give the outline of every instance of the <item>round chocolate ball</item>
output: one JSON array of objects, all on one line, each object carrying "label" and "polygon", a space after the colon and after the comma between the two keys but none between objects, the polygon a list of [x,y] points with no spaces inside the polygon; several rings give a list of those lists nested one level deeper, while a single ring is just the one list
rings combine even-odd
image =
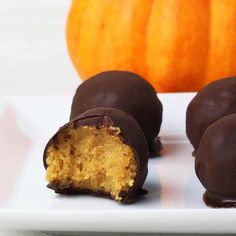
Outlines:
[{"label": "round chocolate ball", "polygon": [[142,187],[146,178],[148,169],[148,146],[143,132],[135,119],[126,113],[117,109],[109,108],[96,108],[83,113],[59,129],[57,133],[51,138],[46,146],[44,153],[44,165],[47,171],[46,177],[49,182],[48,187],[52,189],[57,193],[66,194],[88,193],[94,195],[109,197],[119,202],[128,203],[135,201],[144,193]]},{"label": "round chocolate ball", "polygon": [[209,126],[205,131],[202,137],[198,148],[196,154],[195,165],[195,169],[197,176],[202,184],[207,190],[204,196],[205,203],[210,206],[217,207],[236,207],[236,138],[236,113],[224,117],[218,120]]},{"label": "round chocolate ball", "polygon": [[85,81],[78,87],[73,99],[71,110],[70,121],[87,110],[98,107],[111,107],[119,109],[131,115],[138,123],[142,129],[147,139],[149,145],[151,145],[158,134],[159,133],[162,120],[162,105],[156,94],[155,89],[144,79],[138,75],[127,71],[107,71],[96,75]]},{"label": "round chocolate ball", "polygon": [[189,139],[196,151],[198,147],[201,138],[204,132],[209,125],[223,116],[231,114],[236,112],[236,76],[231,78],[222,79],[211,83],[198,92],[196,96],[192,100],[188,106],[187,110],[186,119],[186,132]]}]

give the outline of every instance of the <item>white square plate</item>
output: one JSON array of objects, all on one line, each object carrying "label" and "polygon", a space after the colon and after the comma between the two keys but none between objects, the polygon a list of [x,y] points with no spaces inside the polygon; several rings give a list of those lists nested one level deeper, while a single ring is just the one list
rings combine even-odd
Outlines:
[{"label": "white square plate", "polygon": [[42,158],[44,147],[47,141],[59,127],[68,121],[72,97],[63,96],[34,96],[6,97],[0,99],[0,224],[0,228],[13,229],[57,231],[124,232],[209,232],[236,233],[236,209],[212,209],[205,206],[202,200],[204,190],[195,175],[194,168],[194,159],[191,155],[192,149],[185,135],[185,118],[186,106],[194,95],[193,93],[184,93],[182,94],[160,94],[159,96],[164,108],[164,114],[162,127],[160,135],[164,148],[162,152],[162,157],[151,159],[149,163],[149,173],[144,187],[149,190],[149,194],[139,201],[131,205],[122,205],[110,200],[86,195],[70,196],[59,196],[46,187],[45,174]]}]

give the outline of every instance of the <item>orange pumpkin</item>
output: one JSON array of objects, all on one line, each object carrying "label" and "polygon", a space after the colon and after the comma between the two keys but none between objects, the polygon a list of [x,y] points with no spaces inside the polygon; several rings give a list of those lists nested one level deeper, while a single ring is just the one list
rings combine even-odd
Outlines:
[{"label": "orange pumpkin", "polygon": [[80,76],[84,79],[102,71],[116,69],[133,71],[147,79],[159,92],[194,91],[198,90],[205,84],[222,77],[236,75],[236,0],[117,0],[73,0],[67,22],[67,43],[70,56]]}]

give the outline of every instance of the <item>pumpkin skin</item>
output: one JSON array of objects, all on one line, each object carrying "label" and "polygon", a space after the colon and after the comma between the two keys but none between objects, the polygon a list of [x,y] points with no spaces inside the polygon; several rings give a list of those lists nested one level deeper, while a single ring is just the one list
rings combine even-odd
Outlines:
[{"label": "pumpkin skin", "polygon": [[82,79],[86,79],[102,71],[111,70],[125,70],[134,72],[145,78],[160,92],[197,91],[210,82],[219,78],[236,75],[236,64],[235,60],[236,50],[236,0],[230,0],[177,0],[116,0],[112,1],[106,0],[73,0],[67,20],[67,45],[70,56],[75,67]]}]

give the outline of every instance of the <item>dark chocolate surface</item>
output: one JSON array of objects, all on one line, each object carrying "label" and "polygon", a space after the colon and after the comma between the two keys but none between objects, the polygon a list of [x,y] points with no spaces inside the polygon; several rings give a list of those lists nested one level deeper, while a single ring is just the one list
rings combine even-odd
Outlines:
[{"label": "dark chocolate surface", "polygon": [[231,77],[233,78],[228,78],[219,80],[211,83],[198,92],[198,93],[193,99],[190,103],[187,109],[186,122],[186,132],[189,139],[195,150],[197,149],[201,138],[203,134],[207,127],[215,121],[224,116],[229,114],[236,113],[236,77]]},{"label": "dark chocolate surface", "polygon": [[[121,131],[120,136],[123,140],[125,144],[129,145],[135,152],[135,156],[138,169],[137,170],[137,174],[134,181],[134,185],[130,188],[128,192],[123,194],[122,203],[129,203],[134,201],[143,194],[142,187],[146,178],[148,170],[148,146],[143,132],[137,122],[128,114],[117,109],[109,108],[95,108],[88,111],[80,115],[69,122],[59,129],[57,133],[51,138],[46,146],[44,153],[44,165],[47,169],[46,161],[46,157],[47,149],[50,145],[57,145],[57,137],[61,131],[70,126],[73,126],[74,128],[78,128],[82,126],[93,126],[97,127],[108,126],[112,126],[119,127]],[[70,194],[81,193],[89,193],[108,197],[110,195],[108,193],[96,192],[95,193],[88,190],[75,188],[72,186],[66,186],[56,182],[52,182],[54,183],[49,183],[48,187],[55,190],[56,193]]]},{"label": "dark chocolate surface", "polygon": [[149,144],[151,146],[155,138],[159,133],[162,120],[162,105],[156,94],[155,89],[145,80],[141,77],[133,73],[125,71],[107,71],[96,75],[85,81],[78,87],[73,99],[73,103],[72,103],[70,119],[73,119],[82,113],[90,109],[100,107],[111,107],[119,109],[134,117],[143,130]]},{"label": "dark chocolate surface", "polygon": [[196,154],[195,165],[195,169],[197,176],[204,187],[206,188],[207,192],[204,197],[206,204],[210,206],[221,207],[234,206],[236,203],[233,199],[236,199],[236,130],[236,113],[224,117],[218,120],[209,126],[204,133],[202,137],[198,148]]},{"label": "dark chocolate surface", "polygon": [[218,208],[236,208],[236,198],[231,198],[218,195],[214,194],[212,194],[206,191],[203,196],[203,199],[206,204],[207,205],[211,207]]}]

